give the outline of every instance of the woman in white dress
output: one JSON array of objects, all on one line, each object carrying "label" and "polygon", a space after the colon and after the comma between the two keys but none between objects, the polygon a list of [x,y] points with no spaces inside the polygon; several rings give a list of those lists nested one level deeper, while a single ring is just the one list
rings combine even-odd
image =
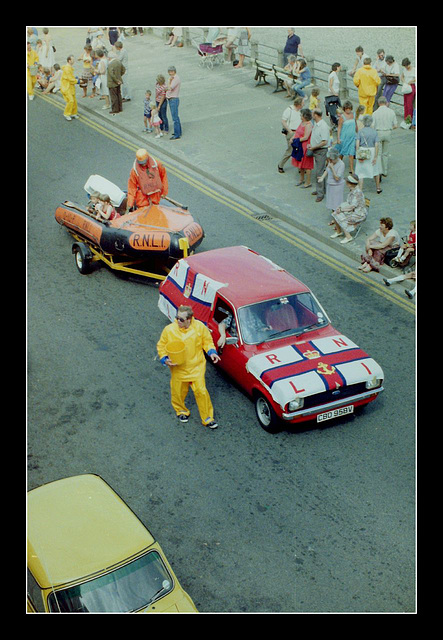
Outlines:
[{"label": "woman in white dress", "polygon": [[110,109],[110,105],[109,90],[107,84],[107,75],[108,59],[106,53],[103,49],[100,48],[96,50],[96,55],[99,61],[96,70],[98,77],[96,84],[96,88],[98,83],[100,98],[105,100],[105,104],[102,108],[102,110]]},{"label": "woman in white dress", "polygon": [[52,42],[52,38],[49,34],[49,28],[43,28],[42,45],[41,52],[39,56],[39,62],[46,68],[50,69],[51,73],[54,71],[53,66],[55,62],[55,54]]},{"label": "woman in white dress", "polygon": [[[380,175],[381,171],[380,160],[378,157],[379,148],[378,135],[376,130],[372,128],[373,118],[369,114],[362,117],[363,127],[357,134],[356,141],[356,168],[355,172],[359,178],[360,184],[360,189],[363,189],[363,180],[366,178],[374,178],[378,195],[383,191],[380,188]],[[368,159],[359,159],[359,149],[369,149]]]}]

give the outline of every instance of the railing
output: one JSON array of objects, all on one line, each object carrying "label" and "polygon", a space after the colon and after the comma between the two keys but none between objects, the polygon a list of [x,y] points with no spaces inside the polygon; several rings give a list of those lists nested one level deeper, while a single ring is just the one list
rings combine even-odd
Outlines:
[{"label": "railing", "polygon": [[[332,63],[329,63],[313,58],[306,57],[307,65],[310,69],[315,82],[317,85],[317,81],[324,83],[328,88],[328,78],[331,71]],[[341,69],[338,73],[340,84],[340,98],[342,103],[348,99],[352,99],[349,92],[354,92],[356,95],[356,99],[358,102],[358,89],[354,84],[352,79],[348,76],[347,69],[344,65],[341,65]],[[391,108],[394,105],[403,108],[403,97],[397,88],[391,99],[390,104]],[[323,65],[328,68],[324,71],[319,65]]]},{"label": "railing", "polygon": [[[246,57],[252,65],[255,59],[282,67],[284,66],[284,61],[283,48],[276,48],[251,39],[250,43],[251,49],[251,55]],[[326,91],[328,88],[328,77],[331,71],[332,63],[322,61],[310,56],[305,56],[308,68],[310,69],[312,77],[312,82],[321,88],[320,83],[325,85]],[[348,99],[358,101],[358,90],[353,83],[352,79],[348,75],[346,66],[342,65],[339,73],[340,87],[340,98],[342,103]],[[197,41],[203,42],[208,29],[200,28],[185,27],[183,30],[183,42],[185,46],[192,46]],[[403,97],[398,88],[391,99],[390,106],[403,107]],[[171,28],[150,28],[154,31],[161,32],[160,35],[166,40]]]}]

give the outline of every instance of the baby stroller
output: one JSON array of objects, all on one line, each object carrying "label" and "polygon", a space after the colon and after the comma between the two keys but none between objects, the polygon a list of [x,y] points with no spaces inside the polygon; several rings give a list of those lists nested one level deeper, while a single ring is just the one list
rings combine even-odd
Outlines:
[{"label": "baby stroller", "polygon": [[221,44],[213,46],[209,43],[203,43],[197,45],[197,50],[200,57],[200,66],[205,67],[212,69],[214,64],[223,64],[224,60],[223,45]]},{"label": "baby stroller", "polygon": [[337,127],[338,123],[337,112],[337,108],[342,106],[340,100],[338,96],[330,95],[331,96],[326,96],[324,101],[326,114],[330,116],[333,127]]}]

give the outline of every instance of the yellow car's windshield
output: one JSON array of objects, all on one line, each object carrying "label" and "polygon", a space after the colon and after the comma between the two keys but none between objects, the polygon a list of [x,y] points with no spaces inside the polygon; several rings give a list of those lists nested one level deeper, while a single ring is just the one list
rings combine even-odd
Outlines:
[{"label": "yellow car's windshield", "polygon": [[52,592],[47,599],[50,612],[125,612],[136,611],[145,607],[158,598],[173,590],[173,580],[169,573],[160,556],[156,551],[151,551],[145,555],[111,572],[97,578],[69,588]]}]

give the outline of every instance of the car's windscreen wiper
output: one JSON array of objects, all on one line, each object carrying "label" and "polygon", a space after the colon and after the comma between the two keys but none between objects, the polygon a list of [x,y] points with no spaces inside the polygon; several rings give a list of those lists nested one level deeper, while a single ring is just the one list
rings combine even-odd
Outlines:
[{"label": "car's windscreen wiper", "polygon": [[300,335],[317,327],[318,323],[316,322],[301,329],[295,328],[290,328],[285,330],[272,332],[267,337],[263,342],[267,341],[270,338],[278,336],[283,336],[286,334],[292,334],[296,336]]},{"label": "car's windscreen wiper", "polygon": [[164,580],[162,584],[162,586],[149,600],[143,607],[147,607],[151,605],[157,598],[161,592],[169,588],[170,588],[170,583],[168,580]]},{"label": "car's windscreen wiper", "polygon": [[308,331],[312,330],[317,327],[319,323],[317,322],[303,328],[303,329],[298,332],[298,335]]}]

